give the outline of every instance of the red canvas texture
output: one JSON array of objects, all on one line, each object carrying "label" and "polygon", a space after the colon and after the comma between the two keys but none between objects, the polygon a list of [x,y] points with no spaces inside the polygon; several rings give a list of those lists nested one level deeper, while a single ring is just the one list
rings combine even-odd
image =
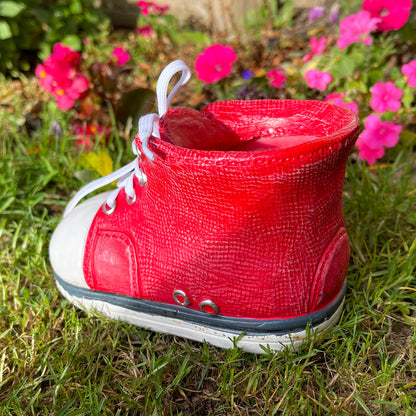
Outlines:
[{"label": "red canvas texture", "polygon": [[148,178],[144,187],[135,182],[136,202],[128,205],[124,190],[119,193],[115,212],[108,216],[100,209],[95,217],[88,236],[84,259],[84,276],[92,289],[121,293],[154,301],[174,304],[173,291],[182,289],[192,302],[186,307],[200,310],[198,304],[204,300],[214,301],[222,315],[268,319],[300,316],[323,307],[333,300],[340,291],[348,267],[349,247],[342,212],[342,194],[346,161],[359,132],[359,123],[356,115],[347,109],[322,102],[310,101],[261,100],[217,102],[207,107],[202,113],[219,120],[246,142],[256,137],[269,140],[281,137],[308,136],[308,141],[292,145],[257,151],[243,150],[198,150],[175,146],[163,137],[150,139],[150,149],[157,155],[154,161],[143,158],[139,164]]}]

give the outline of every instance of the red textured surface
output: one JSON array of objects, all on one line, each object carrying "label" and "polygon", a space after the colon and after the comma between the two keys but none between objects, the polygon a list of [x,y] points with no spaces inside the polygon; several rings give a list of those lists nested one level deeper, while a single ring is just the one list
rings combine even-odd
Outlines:
[{"label": "red textured surface", "polygon": [[240,137],[232,130],[214,117],[210,117],[196,110],[184,107],[174,107],[167,112],[160,120],[160,133],[164,140],[176,146],[186,148],[204,150],[227,150],[234,145],[241,143]]},{"label": "red textured surface", "polygon": [[[148,179],[147,186],[141,187],[136,183],[137,202],[132,205],[127,204],[124,191],[120,192],[115,212],[109,216],[99,210],[90,229],[84,259],[84,273],[88,284],[95,289],[100,279],[95,253],[104,234],[113,231],[121,232],[134,243],[137,272],[129,265],[130,286],[138,288],[139,293],[131,295],[150,300],[174,304],[173,290],[183,290],[191,300],[190,308],[198,309],[199,301],[210,299],[217,304],[221,314],[238,317],[275,318],[299,316],[325,306],[337,295],[346,271],[345,264],[335,283],[331,285],[331,259],[339,257],[328,255],[328,247],[340,247],[334,240],[344,225],[342,213],[342,192],[346,160],[359,132],[358,118],[348,109],[321,102],[263,100],[259,101],[233,101],[214,103],[204,110],[220,120],[245,141],[254,137],[299,136],[314,136],[311,141],[287,148],[262,151],[207,151],[179,148],[163,140],[152,138],[151,148],[157,156],[155,161],[141,160],[141,166]],[[125,288],[126,277],[120,275],[119,270],[126,270],[125,263],[112,269],[114,279],[121,279]],[[347,245],[343,244],[341,259],[345,263]],[[125,255],[121,262],[131,262],[131,256]],[[111,249],[111,240],[105,243]]]}]

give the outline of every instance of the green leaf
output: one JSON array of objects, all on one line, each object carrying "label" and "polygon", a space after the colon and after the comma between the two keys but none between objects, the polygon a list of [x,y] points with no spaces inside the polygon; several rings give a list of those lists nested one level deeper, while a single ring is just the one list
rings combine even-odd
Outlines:
[{"label": "green leaf", "polygon": [[382,71],[378,69],[375,69],[368,72],[369,83],[370,82],[371,84],[375,84],[376,82],[384,80],[383,79],[383,75]]},{"label": "green leaf", "polygon": [[69,9],[71,13],[76,14],[80,14],[84,11],[83,10],[82,4],[80,0],[73,0],[70,5]]},{"label": "green leaf", "polygon": [[403,103],[405,107],[411,107],[412,104],[415,99],[415,94],[414,96],[413,90],[406,85],[401,89],[403,89],[403,93],[402,102]]},{"label": "green leaf", "polygon": [[352,77],[354,73],[356,66],[357,60],[353,57],[352,56],[340,55],[338,60],[334,63],[333,68],[334,69],[330,72],[337,78],[343,78]]},{"label": "green leaf", "polygon": [[187,42],[195,44],[204,45],[209,45],[210,41],[210,39],[208,35],[204,33],[200,32],[192,31],[183,31],[181,32],[177,32],[180,34],[178,39],[176,39],[178,44],[182,44]]},{"label": "green leaf", "polygon": [[411,22],[407,22],[399,31],[398,33],[402,41],[415,42],[416,42],[416,32],[414,26]]},{"label": "green leaf", "polygon": [[0,40],[3,40],[8,39],[12,37],[12,33],[10,29],[10,27],[8,23],[2,20],[0,20]]},{"label": "green leaf", "polygon": [[16,16],[25,8],[24,4],[13,1],[6,1],[8,0],[0,2],[0,16],[8,17],[12,17],[11,18]]},{"label": "green leaf", "polygon": [[400,142],[406,146],[410,148],[411,148],[416,145],[416,133],[406,128],[404,128],[401,133],[400,136]]},{"label": "green leaf", "polygon": [[79,37],[75,35],[69,34],[71,35],[67,35],[62,39],[62,43],[67,46],[71,47],[73,50],[78,51],[81,49],[81,41]]}]

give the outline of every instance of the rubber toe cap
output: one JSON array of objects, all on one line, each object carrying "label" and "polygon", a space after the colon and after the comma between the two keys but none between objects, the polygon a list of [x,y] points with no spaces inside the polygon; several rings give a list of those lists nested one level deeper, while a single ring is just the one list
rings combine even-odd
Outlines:
[{"label": "rubber toe cap", "polygon": [[63,219],[54,232],[50,241],[49,250],[50,261],[55,274],[68,283],[80,287],[88,288],[83,272],[83,263],[85,246],[89,230],[93,220],[97,212],[108,197],[109,191],[93,197],[75,207],[68,216]]}]

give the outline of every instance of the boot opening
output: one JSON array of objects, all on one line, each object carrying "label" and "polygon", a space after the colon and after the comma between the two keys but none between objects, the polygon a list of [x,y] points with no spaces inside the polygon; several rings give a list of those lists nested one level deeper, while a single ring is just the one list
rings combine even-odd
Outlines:
[{"label": "boot opening", "polygon": [[160,133],[162,140],[179,147],[197,150],[236,151],[252,152],[274,149],[284,149],[296,146],[317,139],[315,135],[297,135],[301,123],[298,117],[294,120],[290,118],[262,116],[250,116],[236,115],[232,123],[239,125],[238,134],[233,128],[217,118],[209,110],[200,112],[186,107],[176,107],[169,110],[160,120]]}]

